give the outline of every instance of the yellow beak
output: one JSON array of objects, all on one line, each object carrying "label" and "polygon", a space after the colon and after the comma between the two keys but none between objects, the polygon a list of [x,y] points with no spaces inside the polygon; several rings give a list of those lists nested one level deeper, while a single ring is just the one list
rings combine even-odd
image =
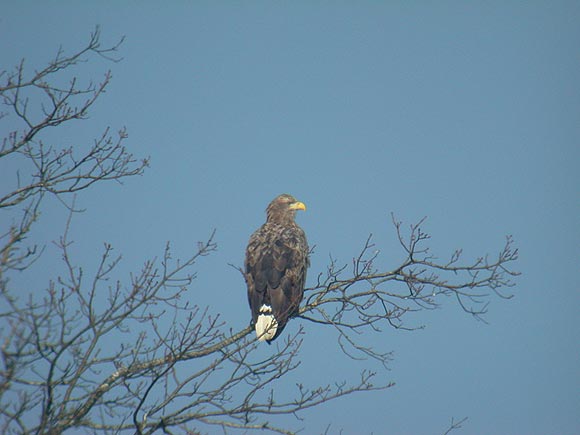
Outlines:
[{"label": "yellow beak", "polygon": [[292,210],[301,210],[305,211],[306,209],[306,208],[305,204],[299,201],[297,201],[289,205],[289,208]]}]

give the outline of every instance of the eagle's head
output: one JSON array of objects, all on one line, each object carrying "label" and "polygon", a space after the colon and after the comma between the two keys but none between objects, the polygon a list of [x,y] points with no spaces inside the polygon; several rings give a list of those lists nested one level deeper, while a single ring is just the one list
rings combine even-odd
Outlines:
[{"label": "eagle's head", "polygon": [[281,194],[272,201],[267,208],[267,221],[273,223],[280,223],[282,224],[290,222],[294,222],[295,215],[297,210],[306,210],[305,204],[295,199],[292,195],[286,194]]}]

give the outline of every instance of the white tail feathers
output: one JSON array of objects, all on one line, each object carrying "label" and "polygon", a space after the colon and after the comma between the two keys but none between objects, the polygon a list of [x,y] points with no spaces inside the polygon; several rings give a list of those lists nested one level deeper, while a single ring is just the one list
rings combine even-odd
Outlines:
[{"label": "white tail feathers", "polygon": [[256,334],[259,341],[272,340],[276,334],[278,323],[272,314],[272,310],[270,306],[264,305],[260,308],[260,315],[259,315],[255,325]]}]

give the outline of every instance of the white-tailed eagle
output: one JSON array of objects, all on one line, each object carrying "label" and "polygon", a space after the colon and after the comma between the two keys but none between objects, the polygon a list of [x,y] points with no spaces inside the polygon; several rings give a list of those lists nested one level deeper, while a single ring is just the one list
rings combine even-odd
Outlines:
[{"label": "white-tailed eagle", "polygon": [[309,265],[309,249],[305,233],[295,222],[296,210],[306,210],[305,205],[288,194],[282,194],[275,198],[267,208],[267,221],[250,238],[246,251],[245,266],[245,278],[248,290],[248,299],[258,340],[270,342],[278,337],[291,317],[297,314],[303,295],[307,269]]}]

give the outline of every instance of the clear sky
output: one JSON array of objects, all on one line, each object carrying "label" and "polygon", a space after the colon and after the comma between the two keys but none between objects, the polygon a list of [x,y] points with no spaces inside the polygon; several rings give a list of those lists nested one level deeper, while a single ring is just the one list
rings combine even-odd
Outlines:
[{"label": "clear sky", "polygon": [[[243,279],[228,263],[241,265],[248,235],[263,222],[265,205],[278,193],[289,192],[309,206],[298,218],[315,250],[309,279],[324,271],[330,254],[346,264],[357,252],[370,232],[376,235],[387,269],[401,258],[390,220],[391,211],[408,225],[428,215],[425,228],[432,236],[430,247],[443,258],[461,246],[469,257],[500,250],[506,234],[513,234],[521,255],[517,267],[522,273],[511,301],[492,300],[486,324],[473,320],[452,304],[414,319],[427,328],[413,333],[389,330],[376,338],[396,358],[381,378],[398,384],[387,391],[351,396],[304,413],[304,421],[290,420],[290,427],[305,428],[303,434],[322,433],[328,424],[344,433],[432,434],[444,431],[451,418],[470,417],[459,434],[580,434],[580,334],[576,317],[580,306],[580,172],[580,3],[576,1],[310,2],[3,2],[0,18],[0,59],[4,70],[24,57],[30,67],[39,66],[62,46],[66,51],[80,48],[96,25],[100,25],[104,45],[125,36],[120,63],[93,62],[77,71],[96,81],[110,68],[114,80],[87,120],[53,132],[65,145],[92,140],[107,126],[129,129],[129,144],[136,155],[151,157],[151,166],[143,176],[118,184],[103,185],[80,196],[80,205],[88,210],[73,222],[78,257],[90,266],[106,241],[124,256],[120,275],[138,270],[144,260],[161,254],[166,240],[183,256],[216,228],[219,251],[203,261],[191,291],[192,300],[222,314],[234,330],[247,325],[249,316]],[[347,360],[338,352],[333,333],[306,322],[301,372],[309,381],[343,379],[366,364]],[[52,253],[50,243],[62,232],[63,207],[54,201],[46,210],[34,237]]]}]

